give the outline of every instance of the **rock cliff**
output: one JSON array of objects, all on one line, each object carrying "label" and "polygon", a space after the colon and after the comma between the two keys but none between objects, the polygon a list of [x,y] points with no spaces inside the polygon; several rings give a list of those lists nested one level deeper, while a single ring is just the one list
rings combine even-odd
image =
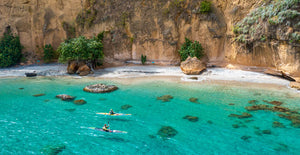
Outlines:
[{"label": "rock cliff", "polygon": [[[199,41],[203,46],[206,52],[210,62],[223,62],[253,66],[272,67],[288,72],[295,75],[300,74],[300,53],[298,40],[291,42],[288,38],[282,39],[281,34],[287,34],[299,33],[299,15],[292,19],[288,19],[277,26],[272,26],[269,22],[260,21],[262,25],[269,34],[275,33],[278,36],[272,37],[271,35],[259,36],[263,41],[252,39],[250,44],[247,39],[247,34],[249,37],[250,32],[244,34],[239,31],[235,32],[236,26],[248,17],[253,15],[250,13],[261,7],[266,7],[274,2],[267,0],[212,0],[212,11],[209,13],[201,13],[200,8],[200,4],[202,0],[131,0],[126,1],[116,0],[4,0],[0,0],[0,26],[1,36],[7,26],[10,26],[14,33],[18,34],[24,47],[24,55],[30,60],[35,61],[41,58],[42,54],[42,47],[46,44],[52,44],[53,48],[57,48],[61,42],[68,38],[83,35],[88,37],[92,37],[103,31],[105,32],[104,43],[105,62],[124,62],[130,60],[135,60],[140,61],[141,54],[146,55],[148,60],[157,64],[179,64],[180,60],[178,50],[186,37],[190,39]],[[296,2],[292,9],[299,11],[299,0],[283,0]],[[247,43],[237,41],[241,34],[246,36]],[[290,21],[289,25],[285,24]],[[298,24],[298,26],[290,26]]]}]

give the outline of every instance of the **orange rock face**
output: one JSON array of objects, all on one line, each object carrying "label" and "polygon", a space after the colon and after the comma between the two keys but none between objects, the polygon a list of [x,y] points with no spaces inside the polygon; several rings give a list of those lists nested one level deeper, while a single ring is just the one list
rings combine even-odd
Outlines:
[{"label": "orange rock face", "polygon": [[184,74],[191,75],[199,75],[202,71],[206,69],[206,64],[200,61],[198,58],[194,57],[193,58],[189,57],[186,60],[181,63],[180,67]]}]

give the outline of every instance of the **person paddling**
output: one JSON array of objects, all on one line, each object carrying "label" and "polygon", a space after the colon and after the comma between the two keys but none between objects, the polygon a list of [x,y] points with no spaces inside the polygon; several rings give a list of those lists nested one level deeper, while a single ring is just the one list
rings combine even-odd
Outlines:
[{"label": "person paddling", "polygon": [[111,108],[109,114],[111,115],[115,114],[115,113]]},{"label": "person paddling", "polygon": [[105,123],[104,126],[102,128],[103,130],[108,132],[109,130],[109,121],[107,126]]}]

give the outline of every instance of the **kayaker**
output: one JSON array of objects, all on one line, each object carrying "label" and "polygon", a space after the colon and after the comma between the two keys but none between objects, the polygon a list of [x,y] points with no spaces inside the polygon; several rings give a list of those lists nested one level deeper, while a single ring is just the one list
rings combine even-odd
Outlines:
[{"label": "kayaker", "polygon": [[101,128],[105,131],[109,131],[109,125],[104,124],[105,125]]},{"label": "kayaker", "polygon": [[111,108],[109,113],[110,115],[115,114],[115,113]]}]

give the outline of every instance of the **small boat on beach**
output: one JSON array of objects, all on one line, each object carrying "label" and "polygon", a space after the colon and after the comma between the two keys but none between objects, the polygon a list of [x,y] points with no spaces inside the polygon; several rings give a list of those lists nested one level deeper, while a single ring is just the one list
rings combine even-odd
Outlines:
[{"label": "small boat on beach", "polygon": [[26,74],[25,72],[26,77],[33,77],[37,76],[37,73],[35,72],[30,72],[32,73],[27,72]]}]

